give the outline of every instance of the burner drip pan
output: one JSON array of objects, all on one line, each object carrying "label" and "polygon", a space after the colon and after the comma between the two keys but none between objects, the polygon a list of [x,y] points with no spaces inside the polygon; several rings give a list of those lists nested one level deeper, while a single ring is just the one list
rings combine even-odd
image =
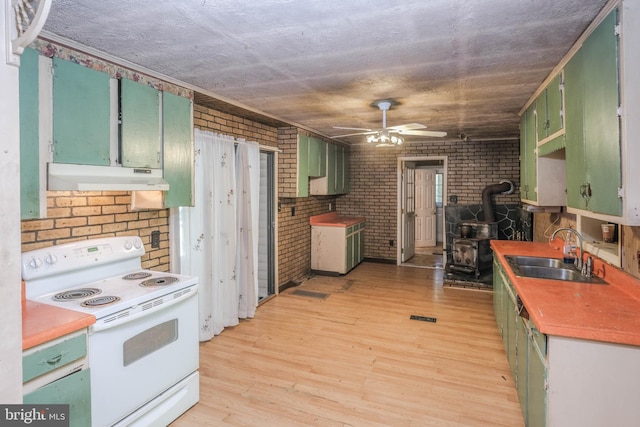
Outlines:
[{"label": "burner drip pan", "polygon": [[66,301],[73,300],[82,299],[96,295],[100,294],[101,290],[97,288],[80,288],[66,291],[57,294],[52,298],[56,301]]},{"label": "burner drip pan", "polygon": [[113,303],[120,301],[120,297],[114,296],[98,296],[100,297],[91,298],[86,300],[81,303],[82,306],[87,307],[97,307]]},{"label": "burner drip pan", "polygon": [[162,276],[164,277],[159,277],[147,280],[144,281],[140,283],[140,286],[145,287],[156,287],[169,285],[174,283],[178,281],[179,279],[174,277],[168,276]]}]

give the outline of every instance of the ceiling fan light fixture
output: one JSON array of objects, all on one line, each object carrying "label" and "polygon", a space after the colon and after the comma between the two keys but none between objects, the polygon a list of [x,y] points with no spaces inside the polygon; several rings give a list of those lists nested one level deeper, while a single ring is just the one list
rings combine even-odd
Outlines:
[{"label": "ceiling fan light fixture", "polygon": [[367,136],[367,143],[374,143],[378,145],[383,145],[387,146],[392,145],[400,145],[405,141],[402,137],[394,135],[395,134],[390,134],[388,130],[384,129],[384,130],[376,132],[377,133]]}]

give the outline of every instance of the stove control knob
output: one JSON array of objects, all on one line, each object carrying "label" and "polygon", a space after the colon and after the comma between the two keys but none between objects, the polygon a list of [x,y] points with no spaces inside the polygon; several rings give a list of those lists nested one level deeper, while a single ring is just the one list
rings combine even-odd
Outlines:
[{"label": "stove control knob", "polygon": [[124,244],[124,248],[127,250],[131,250],[133,246],[131,242],[127,240]]},{"label": "stove control knob", "polygon": [[34,269],[35,269],[39,268],[42,264],[42,260],[38,258],[33,257],[30,261],[29,264],[30,267]]},{"label": "stove control knob", "polygon": [[142,246],[142,242],[140,240],[136,239],[134,242],[134,244],[135,248],[139,250]]},{"label": "stove control knob", "polygon": [[45,259],[45,262],[50,265],[52,265],[56,263],[58,261],[56,256],[51,254],[48,254]]}]

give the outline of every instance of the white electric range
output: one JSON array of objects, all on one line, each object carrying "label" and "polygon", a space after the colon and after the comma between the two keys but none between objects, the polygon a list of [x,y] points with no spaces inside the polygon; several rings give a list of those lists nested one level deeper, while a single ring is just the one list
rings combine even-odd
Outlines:
[{"label": "white electric range", "polygon": [[92,426],[167,425],[199,400],[198,351],[198,279],[194,277],[142,269],[141,258],[145,252],[141,239],[137,235],[86,240],[22,253],[22,271],[27,299],[94,315],[97,323],[89,327],[88,350],[91,385]]}]

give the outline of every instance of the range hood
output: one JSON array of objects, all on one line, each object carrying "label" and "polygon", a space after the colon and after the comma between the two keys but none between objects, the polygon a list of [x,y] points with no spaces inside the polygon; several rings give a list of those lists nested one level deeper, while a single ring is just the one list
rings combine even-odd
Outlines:
[{"label": "range hood", "polygon": [[116,166],[101,166],[55,163],[48,163],[48,173],[47,190],[108,191],[137,191],[160,190],[165,191],[169,189],[169,185],[163,178],[162,169],[138,168],[132,168]]}]

